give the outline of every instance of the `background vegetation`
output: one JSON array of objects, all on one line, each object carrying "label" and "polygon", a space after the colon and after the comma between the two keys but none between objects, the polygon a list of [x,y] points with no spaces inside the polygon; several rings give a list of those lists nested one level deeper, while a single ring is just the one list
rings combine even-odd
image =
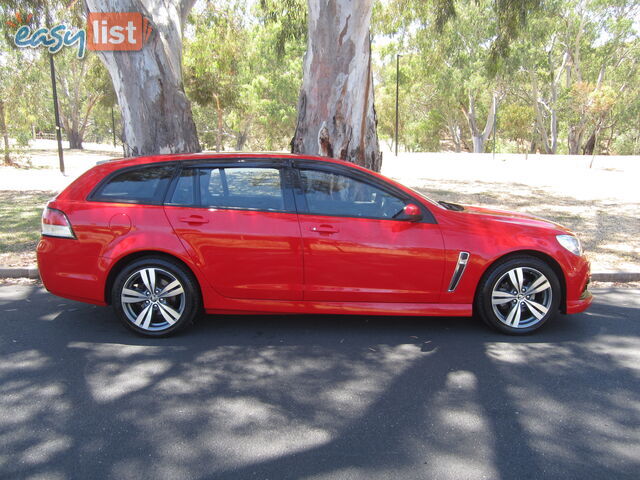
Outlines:
[{"label": "background vegetation", "polygon": [[[517,16],[497,16],[493,0],[455,0],[456,12],[443,12],[437,1],[389,0],[375,4],[373,19],[373,66],[379,138],[391,149],[394,145],[397,57],[400,53],[399,97],[400,149],[412,151],[478,151],[640,155],[640,13],[636,0],[546,0],[520,24]],[[217,150],[288,150],[295,127],[298,95],[302,79],[302,65],[306,44],[306,1],[302,0],[223,0],[198,2],[190,14],[185,34],[183,66],[185,88],[203,148]],[[10,42],[12,27],[7,23],[15,19],[16,2],[0,2],[5,39],[0,54],[0,115],[2,135],[13,139],[8,156],[40,132],[54,132],[49,59],[44,50],[15,49]],[[107,71],[92,51],[79,61],[71,48],[55,55],[62,121],[66,137],[78,148],[85,141],[112,142],[112,111],[117,137],[120,131],[119,113]],[[82,2],[51,3],[56,21],[77,22],[82,16]],[[509,45],[496,45],[498,32],[509,37]],[[509,36],[509,28],[517,28],[518,34]]]}]

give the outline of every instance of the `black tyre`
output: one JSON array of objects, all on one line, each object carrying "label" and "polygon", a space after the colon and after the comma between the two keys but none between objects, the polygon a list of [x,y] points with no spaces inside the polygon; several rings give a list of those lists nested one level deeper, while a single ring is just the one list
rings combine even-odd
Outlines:
[{"label": "black tyre", "polygon": [[517,335],[527,334],[536,330],[557,314],[561,297],[561,289],[558,276],[550,266],[539,258],[528,256],[517,256],[492,266],[484,276],[478,289],[476,301],[476,311],[484,322],[506,334]]},{"label": "black tyre", "polygon": [[139,334],[153,337],[168,336],[190,325],[201,312],[201,296],[197,280],[191,272],[178,262],[167,259],[152,257],[143,257],[126,266],[116,277],[111,292],[111,302],[120,321],[129,329]]}]

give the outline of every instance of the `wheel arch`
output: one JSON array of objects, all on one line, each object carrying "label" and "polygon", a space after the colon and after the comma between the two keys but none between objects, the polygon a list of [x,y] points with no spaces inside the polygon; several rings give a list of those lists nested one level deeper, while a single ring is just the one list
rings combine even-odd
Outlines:
[{"label": "wheel arch", "polygon": [[476,313],[478,293],[481,286],[493,267],[516,257],[523,256],[530,256],[535,257],[546,263],[554,272],[557,275],[561,288],[560,309],[562,313],[566,313],[566,279],[563,271],[559,263],[550,255],[537,250],[528,250],[524,249],[510,252],[495,259],[487,264],[481,277],[475,288],[473,306],[474,315]]},{"label": "wheel arch", "polygon": [[105,284],[104,294],[106,303],[111,305],[111,296],[113,284],[118,274],[131,263],[139,259],[146,257],[152,257],[161,258],[176,262],[178,263],[190,272],[194,277],[200,293],[200,298],[202,298],[202,288],[199,277],[194,270],[189,264],[179,257],[163,251],[155,250],[142,250],[134,252],[128,254],[119,259],[114,263],[109,272]]}]

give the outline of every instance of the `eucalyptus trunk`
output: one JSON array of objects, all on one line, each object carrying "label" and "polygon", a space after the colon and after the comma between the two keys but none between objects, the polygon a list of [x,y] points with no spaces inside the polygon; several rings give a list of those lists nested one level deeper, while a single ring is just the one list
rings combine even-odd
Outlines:
[{"label": "eucalyptus trunk", "polygon": [[11,165],[10,148],[8,133],[7,125],[6,124],[5,105],[3,100],[0,100],[0,129],[2,132],[4,147],[4,165]]},{"label": "eucalyptus trunk", "polygon": [[475,98],[471,93],[469,96],[469,109],[463,108],[463,111],[467,118],[471,134],[473,145],[473,153],[484,153],[486,144],[493,130],[499,101],[497,93],[493,93],[490,107],[488,111],[484,129],[481,131],[478,125],[475,103]]},{"label": "eucalyptus trunk", "polygon": [[291,145],[293,153],[314,154],[342,159],[376,171],[380,171],[382,159],[376,130],[377,122],[374,100],[371,60],[370,25],[372,9],[372,0],[308,0],[309,9],[308,22],[308,45],[304,63],[303,83],[299,97],[297,127]]},{"label": "eucalyptus trunk", "polygon": [[184,91],[182,79],[182,37],[187,15],[196,0],[164,0],[160,1],[146,0],[86,0],[87,9],[92,12],[141,12],[150,22],[154,31],[140,51],[110,52],[99,52],[100,57],[110,74],[122,114],[123,130],[123,139],[131,155],[201,151],[190,106]]}]

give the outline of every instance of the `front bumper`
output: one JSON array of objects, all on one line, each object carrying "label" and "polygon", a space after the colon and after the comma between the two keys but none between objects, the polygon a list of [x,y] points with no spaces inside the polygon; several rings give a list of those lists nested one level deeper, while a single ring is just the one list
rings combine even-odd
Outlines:
[{"label": "front bumper", "polygon": [[566,313],[569,314],[579,313],[585,311],[591,304],[593,300],[593,295],[587,289],[581,299],[575,300],[567,301],[566,309]]},{"label": "front bumper", "polygon": [[588,287],[590,280],[590,261],[585,257],[572,257],[571,260],[570,268],[565,271],[566,277],[566,294],[565,313],[570,314],[579,313],[585,311],[591,304],[594,296],[589,292]]}]

